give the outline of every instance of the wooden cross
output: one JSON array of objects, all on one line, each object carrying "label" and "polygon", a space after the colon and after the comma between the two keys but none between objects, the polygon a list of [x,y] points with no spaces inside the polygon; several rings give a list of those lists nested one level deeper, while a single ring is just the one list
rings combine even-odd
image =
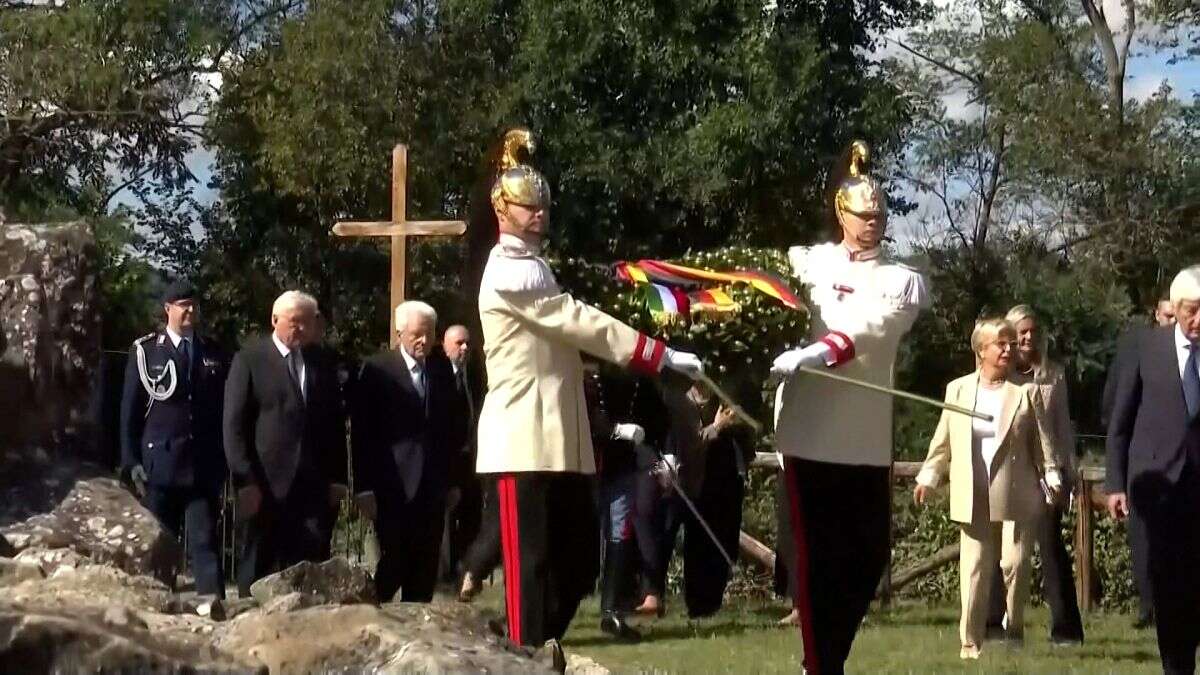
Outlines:
[{"label": "wooden cross", "polygon": [[389,322],[389,340],[392,347],[396,346],[398,338],[395,322],[395,308],[405,299],[406,263],[406,236],[445,236],[462,235],[466,230],[466,223],[462,221],[408,221],[406,215],[407,145],[399,144],[394,147],[392,155],[392,179],[391,192],[392,216],[390,221],[360,221],[336,223],[332,231],[336,236],[388,236],[391,240],[391,268]]}]

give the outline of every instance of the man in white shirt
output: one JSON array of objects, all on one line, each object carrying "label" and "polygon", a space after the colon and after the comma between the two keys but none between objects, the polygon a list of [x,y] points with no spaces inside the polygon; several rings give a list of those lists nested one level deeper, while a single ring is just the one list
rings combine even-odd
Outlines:
[{"label": "man in white shirt", "polygon": [[889,557],[892,442],[892,400],[886,395],[797,372],[797,367],[836,368],[841,375],[890,387],[898,345],[929,298],[924,279],[919,272],[888,260],[881,249],[887,221],[886,192],[868,173],[868,148],[856,140],[832,175],[835,190],[830,208],[837,221],[838,243],[791,247],[788,253],[794,273],[810,292],[810,345],[787,351],[775,360],[773,374],[786,378],[776,429],[777,450],[785,457],[785,476],[789,489],[796,561],[792,569],[805,653],[805,669],[810,673],[840,673]]}]

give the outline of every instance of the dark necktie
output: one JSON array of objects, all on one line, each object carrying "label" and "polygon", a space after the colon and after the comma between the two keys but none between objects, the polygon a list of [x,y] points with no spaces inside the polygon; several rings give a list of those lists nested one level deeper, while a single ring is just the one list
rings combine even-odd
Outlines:
[{"label": "dark necktie", "polygon": [[191,359],[190,340],[185,337],[180,340],[178,348],[182,367],[182,379],[185,381],[190,381],[191,367]]},{"label": "dark necktie", "polygon": [[414,387],[420,397],[424,400],[426,396],[426,388],[424,378],[424,372],[422,364],[419,362],[415,362],[412,371],[412,376]]},{"label": "dark necktie", "polygon": [[1197,371],[1197,346],[1193,344],[1189,350],[1189,356],[1186,362],[1183,377],[1183,388],[1189,419],[1195,418],[1200,410],[1200,375]]},{"label": "dark necktie", "polygon": [[286,358],[289,372],[294,383],[304,399],[303,385],[299,359],[297,350],[291,350],[288,354]]},{"label": "dark necktie", "polygon": [[469,416],[472,421],[474,417],[474,402],[467,382],[465,366],[459,368],[456,379],[458,388],[461,395],[466,402]]}]

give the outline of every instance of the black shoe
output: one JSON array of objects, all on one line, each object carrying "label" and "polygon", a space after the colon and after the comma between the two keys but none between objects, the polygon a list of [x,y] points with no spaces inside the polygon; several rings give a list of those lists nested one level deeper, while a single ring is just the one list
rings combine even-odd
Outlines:
[{"label": "black shoe", "polygon": [[600,627],[601,631],[610,635],[621,641],[628,642],[636,642],[640,641],[642,636],[636,629],[632,628],[624,618],[615,612],[605,612],[600,621]]}]

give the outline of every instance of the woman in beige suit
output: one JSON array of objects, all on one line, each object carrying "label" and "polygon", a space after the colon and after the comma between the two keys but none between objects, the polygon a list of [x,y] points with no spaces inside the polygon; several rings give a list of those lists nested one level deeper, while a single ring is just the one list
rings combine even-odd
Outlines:
[{"label": "woman in beige suit", "polygon": [[1061,485],[1043,415],[1034,414],[1041,401],[1037,387],[1012,383],[1008,376],[1016,345],[1016,333],[1012,325],[1000,318],[978,321],[970,340],[977,359],[977,370],[948,384],[945,401],[991,416],[991,421],[943,412],[913,493],[915,502],[921,505],[945,478],[950,478],[950,518],[960,524],[960,573],[962,612],[960,623],[961,658],[978,659],[984,633],[993,571],[999,561],[1005,584],[1009,627],[1019,634],[1030,581],[1033,528],[1048,495]]}]

